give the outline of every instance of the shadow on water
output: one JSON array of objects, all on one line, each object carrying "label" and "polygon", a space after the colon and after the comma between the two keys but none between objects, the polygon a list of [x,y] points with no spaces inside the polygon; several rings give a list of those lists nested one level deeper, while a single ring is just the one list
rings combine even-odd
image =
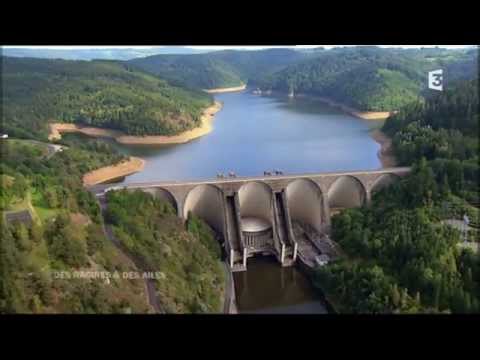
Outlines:
[{"label": "shadow on water", "polygon": [[324,115],[330,115],[346,116],[345,112],[342,111],[335,107],[317,100],[309,98],[294,98],[292,99],[284,97],[278,97],[274,98],[278,101],[278,108],[284,110],[299,114],[317,114],[321,113]]},{"label": "shadow on water", "polygon": [[236,298],[237,305],[240,313],[244,313],[311,314],[327,314],[327,307],[318,291],[316,291],[308,278],[300,271],[295,267],[282,268],[275,258],[271,257],[256,257],[248,260],[248,271],[234,273],[234,278]]}]

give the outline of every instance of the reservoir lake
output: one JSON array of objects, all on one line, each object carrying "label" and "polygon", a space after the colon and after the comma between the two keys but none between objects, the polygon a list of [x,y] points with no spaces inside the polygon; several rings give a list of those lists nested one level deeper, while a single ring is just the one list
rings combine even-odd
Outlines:
[{"label": "reservoir lake", "polygon": [[[371,138],[370,131],[381,126],[380,122],[359,119],[312,98],[262,97],[246,92],[215,94],[215,99],[223,103],[223,108],[216,114],[211,133],[185,144],[161,146],[126,146],[111,142],[123,153],[144,158],[147,162],[143,171],[124,178],[121,183],[145,182],[159,180],[195,180],[215,178],[218,173],[228,174],[231,170],[238,176],[262,176],[264,171],[280,170],[287,174],[298,174],[335,171],[370,170],[382,168],[377,154],[381,146]],[[248,259],[248,271],[244,273],[234,273],[237,306],[240,313],[327,313],[327,307],[306,276],[297,268],[282,269],[277,262],[267,258]]]}]

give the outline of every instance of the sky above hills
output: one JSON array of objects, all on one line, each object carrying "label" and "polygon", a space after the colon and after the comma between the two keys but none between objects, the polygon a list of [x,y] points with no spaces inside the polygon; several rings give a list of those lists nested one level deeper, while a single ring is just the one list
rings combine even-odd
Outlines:
[{"label": "sky above hills", "polygon": [[[48,49],[66,50],[83,49],[149,49],[161,47],[164,48],[168,48],[168,46],[137,46],[133,45],[117,46],[119,45],[111,46],[93,46],[87,45],[65,46],[30,46],[4,46],[4,48]],[[306,48],[304,49],[322,47],[329,49],[329,48],[349,46],[366,46],[364,45],[297,45],[293,46],[289,45],[283,46],[215,46],[206,45],[204,46],[183,46],[181,47],[202,50],[243,49],[249,49],[253,50],[257,49],[274,48]],[[381,47],[402,48],[411,48],[432,47],[449,48],[453,49],[471,47],[475,45],[377,45]]]},{"label": "sky above hills", "polygon": [[[219,46],[215,45],[197,46],[142,46],[130,45],[120,46],[116,45],[110,46],[87,45],[75,46],[71,45],[59,46],[48,45],[42,46],[35,45],[33,46],[3,46],[0,50],[2,55],[12,57],[25,57],[76,60],[92,60],[96,59],[117,60],[128,60],[155,55],[178,54],[199,54],[228,49],[232,50],[248,50],[252,51],[257,50],[277,48],[287,48],[299,50],[309,50],[322,47],[326,49],[331,49],[336,47],[363,46],[367,45],[312,45],[252,46]],[[380,45],[380,47],[411,48],[427,48],[436,47],[452,49],[459,49],[469,47],[464,45]]]}]

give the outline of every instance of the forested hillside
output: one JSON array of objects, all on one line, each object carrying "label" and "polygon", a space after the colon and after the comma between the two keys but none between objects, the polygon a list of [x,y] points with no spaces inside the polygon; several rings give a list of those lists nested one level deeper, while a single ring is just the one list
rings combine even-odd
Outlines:
[{"label": "forested hillside", "polygon": [[[158,280],[158,295],[164,311],[171,313],[220,312],[225,280],[220,257],[220,246],[210,229],[199,219],[191,218],[186,229],[169,205],[157,200],[146,194],[110,193],[108,218],[115,226],[115,232],[127,248],[144,259],[148,269],[138,269],[105,237],[102,229],[103,219],[95,197],[82,186],[82,175],[87,171],[119,161],[123,158],[106,144],[96,140],[70,141],[67,137],[61,141],[69,147],[55,153],[48,152],[47,144],[29,140],[3,140],[0,144],[2,159],[0,172],[0,313],[151,313],[142,279],[124,279],[122,273],[145,271],[160,272],[166,277]],[[74,274],[120,273],[119,277],[108,281],[102,278],[80,278]],[[28,213],[32,221],[7,220],[18,212]]]},{"label": "forested hillside", "polygon": [[27,137],[37,136],[46,137],[47,129],[47,122],[74,122],[79,124],[117,129],[133,135],[172,135],[198,126],[203,109],[212,103],[212,98],[204,93],[175,87],[156,77],[117,62],[105,61],[73,61],[2,57],[3,102],[4,112],[0,131],[8,133],[12,136]]},{"label": "forested hillside", "polygon": [[474,80],[461,81],[446,88],[444,92],[431,97],[424,103],[413,103],[388,119],[384,125],[383,130],[393,138],[393,144],[396,156],[401,165],[408,165],[423,157],[429,160],[439,183],[448,182],[450,188],[455,194],[475,203],[479,201],[478,191],[479,175],[479,168],[478,159],[479,145],[478,82]]},{"label": "forested hillside", "polygon": [[239,73],[229,64],[209,54],[201,54],[199,55],[160,55],[137,59],[129,61],[131,65],[157,75],[167,80],[172,84],[177,84],[191,88],[206,89],[237,86],[241,84],[241,78]]},{"label": "forested hillside", "polygon": [[[343,311],[357,313],[394,313],[417,312],[478,313],[480,309],[480,294],[479,213],[478,112],[478,87],[475,81],[461,82],[442,93],[403,109],[385,122],[384,129],[393,139],[395,153],[402,165],[414,164],[412,175],[375,195],[371,206],[358,209],[346,210],[332,219],[332,235],[349,255],[341,261],[318,270],[316,277],[317,284],[333,297]],[[467,232],[466,242],[460,230],[444,223],[454,220],[462,220],[465,213],[470,219],[470,227]]]},{"label": "forested hillside", "polygon": [[175,209],[168,203],[155,198],[151,195],[138,190],[133,193],[122,191],[111,192],[107,193],[108,209],[106,220],[113,224],[115,233],[118,238],[127,249],[142,259],[148,271],[160,272],[161,276],[156,282],[157,291],[162,308],[168,313],[206,313],[223,312],[221,307],[225,289],[225,276],[221,261],[221,248],[212,231],[207,225],[198,219],[190,217],[186,230],[181,220],[176,215]]},{"label": "forested hillside", "polygon": [[461,79],[470,79],[477,75],[477,53],[475,49],[465,50],[425,49],[388,49],[372,47],[336,48],[330,50],[318,49],[314,51],[303,51],[287,49],[274,49],[255,51],[235,51],[229,50],[196,55],[159,55],[131,60],[130,64],[161,76],[174,84],[203,89],[238,86],[243,83],[269,90],[319,95],[363,111],[393,111],[424,96],[427,72],[439,68],[445,69],[446,82]]},{"label": "forested hillside", "polygon": [[403,106],[414,101],[423,95],[422,91],[426,86],[426,73],[439,67],[445,69],[447,79],[472,78],[476,73],[472,65],[478,60],[476,50],[458,51],[435,49],[414,50],[384,49],[373,47],[358,47],[333,49],[302,63],[292,65],[278,72],[259,79],[256,83],[263,89],[271,89],[285,92],[304,93],[322,96],[353,107],[363,111],[389,111],[398,110]]},{"label": "forested hillside", "polygon": [[271,49],[258,51],[240,51],[230,50],[214,52],[206,54],[184,55],[158,55],[132,60],[128,63],[158,75],[168,80],[174,84],[178,84],[192,88],[207,89],[238,86],[243,83],[252,82],[258,77],[278,70],[289,64],[297,62],[312,56],[294,50],[284,49]]},{"label": "forested hillside", "polygon": [[[48,152],[45,144],[24,140],[3,140],[0,144],[2,158],[0,196],[0,313],[103,313],[150,312],[142,282],[119,279],[107,284],[103,279],[67,278],[60,275],[77,271],[135,271],[132,265],[107,241],[102,232],[100,212],[93,195],[83,189],[81,179],[83,172],[104,165],[116,162],[120,158],[107,145],[93,141],[85,142],[77,147],[52,154]],[[28,212],[33,221],[7,221],[6,216],[19,211]]]}]

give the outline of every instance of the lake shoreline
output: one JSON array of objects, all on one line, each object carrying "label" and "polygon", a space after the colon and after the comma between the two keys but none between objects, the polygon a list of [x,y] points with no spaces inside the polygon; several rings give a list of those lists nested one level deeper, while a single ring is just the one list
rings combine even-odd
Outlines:
[{"label": "lake shoreline", "polygon": [[[117,142],[121,144],[136,145],[156,145],[179,144],[187,142],[210,133],[213,129],[213,122],[215,115],[223,107],[222,103],[215,101],[213,105],[207,108],[202,115],[202,124],[200,127],[187,131],[175,136],[148,136],[144,137],[132,136],[128,136],[116,130],[88,127],[80,127],[75,124],[66,124],[62,123],[50,124],[51,134],[50,132],[49,141],[61,139],[61,133],[80,133],[88,136],[104,138],[112,138]],[[147,163],[144,159],[137,157],[129,157],[129,159],[120,163],[107,166],[88,172],[83,177],[83,183],[85,187],[88,187],[120,178],[142,171]]]},{"label": "lake shoreline", "polygon": [[119,178],[125,176],[130,175],[137,172],[142,171],[146,163],[144,159],[136,157],[129,157],[129,159],[113,165],[107,166],[88,172],[83,175],[83,184],[85,187],[89,187],[103,183],[113,179]]},{"label": "lake shoreline", "polygon": [[[386,112],[372,112],[360,111],[346,105],[339,103],[327,98],[315,95],[307,94],[298,94],[293,98],[305,98],[314,100],[318,100],[340,110],[345,113],[364,120],[381,121],[385,121],[390,116],[396,113],[396,111]],[[381,163],[382,168],[394,167],[397,165],[397,161],[393,153],[392,143],[392,139],[389,137],[379,129],[376,129],[370,132],[370,135],[381,147],[377,154],[378,157]],[[286,96],[286,94],[281,92],[276,91],[275,94]]]},{"label": "lake shoreline", "polygon": [[335,101],[325,97],[315,96],[315,98],[333,107],[338,108],[347,113],[353,116],[360,118],[364,120],[379,120],[377,121],[385,120],[396,112],[394,111],[386,111],[382,112],[376,111],[362,111],[341,103]]},{"label": "lake shoreline", "polygon": [[235,87],[221,88],[207,89],[203,89],[204,92],[211,94],[227,93],[232,92],[239,92],[244,90],[248,87],[246,86],[248,85],[244,84],[243,85]]},{"label": "lake shoreline", "polygon": [[[361,111],[324,97],[307,95],[299,95],[299,97],[307,97],[319,100],[348,114],[364,120],[381,121],[385,121],[387,118],[396,113],[396,111],[386,112]],[[392,139],[389,137],[379,129],[376,129],[371,131],[370,135],[381,147],[377,154],[383,168],[395,167],[398,164],[393,152]]]},{"label": "lake shoreline", "polygon": [[122,132],[117,130],[93,127],[83,127],[76,124],[62,123],[50,123],[50,133],[48,139],[52,141],[61,139],[61,133],[80,133],[89,136],[96,137],[111,138],[120,144],[131,145],[159,145],[182,144],[210,133],[213,129],[213,124],[214,117],[222,108],[223,104],[215,100],[214,104],[205,109],[201,117],[201,125],[198,127],[173,136],[133,136],[127,135]]},{"label": "lake shoreline", "polygon": [[[300,99],[305,98],[320,101],[327,104],[355,117],[360,118],[364,120],[372,120],[379,121],[386,120],[390,116],[396,113],[396,111],[361,111],[350,106],[340,103],[329,98],[317,95],[305,93],[300,93],[293,96],[293,99]],[[270,94],[276,94],[284,96],[288,94],[280,91],[272,91]],[[265,96],[261,94],[258,96]],[[269,95],[264,95],[267,96],[271,96]]]},{"label": "lake shoreline", "polygon": [[170,136],[134,136],[124,135],[114,138],[118,143],[126,145],[159,145],[182,144],[206,135],[213,130],[213,121],[216,114],[218,112],[223,108],[223,104],[217,101],[213,105],[204,110],[201,120],[201,125],[198,127],[184,132],[178,135]]},{"label": "lake shoreline", "polygon": [[397,166],[397,161],[394,155],[393,150],[392,139],[389,137],[379,129],[374,129],[376,130],[371,131],[370,135],[381,147],[377,154],[377,155],[381,162],[382,168],[386,168],[393,167]]},{"label": "lake shoreline", "polygon": [[[215,115],[221,109],[223,104],[216,100],[214,105],[206,109],[203,115],[201,127],[183,133],[174,137],[156,136],[136,137],[138,136],[128,136],[114,130],[101,129],[95,128],[82,128],[78,127],[74,124],[61,124],[60,132],[79,132],[85,135],[90,136],[112,138],[118,143],[128,145],[144,145],[181,144],[211,132],[213,129],[212,123]],[[383,133],[378,129],[369,132],[369,136],[375,141],[380,144],[380,149],[377,153],[382,168],[392,167],[396,165],[395,159],[392,153],[392,147],[391,140]],[[117,179],[142,171],[144,165],[137,164],[130,167],[131,173],[126,172],[122,166],[115,168],[115,166],[107,166],[107,170],[99,175],[97,179],[90,180],[89,184],[103,183]],[[345,112],[345,108],[339,109]]]}]

